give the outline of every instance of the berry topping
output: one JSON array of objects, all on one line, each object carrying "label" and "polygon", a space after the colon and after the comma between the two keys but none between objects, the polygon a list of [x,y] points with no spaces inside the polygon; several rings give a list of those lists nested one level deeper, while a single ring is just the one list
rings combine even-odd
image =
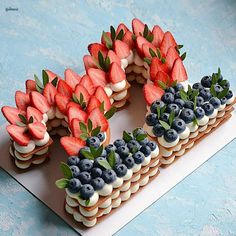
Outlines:
[{"label": "berry topping", "polygon": [[164,93],[164,91],[160,88],[152,84],[148,83],[143,86],[143,91],[145,99],[148,105],[151,105],[154,101],[159,100],[160,100],[162,96]]},{"label": "berry topping", "polygon": [[168,92],[164,94],[161,98],[161,99],[164,103],[169,104],[174,102],[174,95],[171,93]]},{"label": "berry topping", "polygon": [[149,141],[148,138],[146,138],[142,140],[138,143],[141,145],[146,145],[148,142]]},{"label": "berry topping", "polygon": [[82,185],[81,184],[80,180],[76,178],[72,178],[72,180],[71,178],[68,184],[68,188],[71,193],[75,193],[79,192],[79,189],[80,191]]},{"label": "berry topping", "polygon": [[111,169],[112,170],[108,169],[106,170],[104,170],[102,174],[102,177],[105,182],[105,183],[110,184],[115,181],[117,176],[116,175],[115,171]]},{"label": "berry topping", "polygon": [[97,136],[101,143],[102,142],[105,140],[105,134],[102,132],[100,132]]},{"label": "berry topping", "polygon": [[137,164],[141,164],[143,162],[145,157],[143,153],[139,151],[133,154],[134,163],[135,162]]},{"label": "berry topping", "polygon": [[127,146],[119,146],[116,151],[118,153],[122,159],[123,159],[129,156],[129,152],[130,154],[129,150]]},{"label": "berry topping", "polygon": [[177,83],[174,88],[176,92],[181,91],[179,90],[184,89],[183,85],[179,83]]},{"label": "berry topping", "polygon": [[91,182],[92,187],[93,185],[94,190],[100,190],[104,187],[105,183],[103,179],[101,177],[98,177],[94,178]]},{"label": "berry topping", "polygon": [[90,147],[98,148],[100,145],[100,141],[98,137],[89,137],[86,141],[86,145]]},{"label": "berry topping", "polygon": [[103,160],[102,161],[106,160],[106,158],[104,157],[97,157],[94,161],[93,166],[96,167],[101,168],[103,171],[105,168],[99,164],[99,161]]},{"label": "berry topping", "polygon": [[152,129],[154,135],[157,137],[161,137],[164,133],[165,130],[164,129],[161,124],[157,124],[153,127],[153,131]]},{"label": "berry topping", "polygon": [[196,99],[196,105],[199,107],[203,105],[204,101],[204,100],[201,96],[197,96]]},{"label": "berry topping", "polygon": [[108,144],[105,148],[105,149],[108,155],[111,151],[116,151],[116,146],[113,144]]},{"label": "berry topping", "polygon": [[211,103],[216,110],[221,104],[220,98],[219,100],[217,97],[212,97],[209,101],[210,105]]},{"label": "berry topping", "polygon": [[157,146],[155,142],[154,141],[150,141],[146,144],[149,146],[152,152],[153,151],[155,150]]},{"label": "berry topping", "polygon": [[173,103],[172,104],[168,104],[167,107],[166,111],[169,113],[171,113],[173,110],[175,114],[175,116],[179,116],[178,115],[180,111],[180,109],[178,105]]},{"label": "berry topping", "polygon": [[84,148],[85,143],[84,141],[78,138],[73,137],[69,137],[65,136],[61,138],[60,141],[61,144],[66,151],[69,156],[76,155],[78,155],[79,151],[83,146]]},{"label": "berry topping", "polygon": [[131,169],[134,165],[135,164],[134,160],[132,156],[130,156],[126,158],[123,160],[123,163],[128,167],[126,168]]},{"label": "berry topping", "polygon": [[163,121],[167,122],[168,124],[169,116],[171,114],[167,113],[163,113],[160,119]]},{"label": "berry topping", "polygon": [[73,165],[71,166],[70,167],[70,168],[74,178],[77,178],[79,176],[80,170],[78,166]]},{"label": "berry topping", "polygon": [[121,146],[125,146],[126,144],[124,140],[122,139],[118,139],[114,141],[114,144],[116,147],[117,148]]},{"label": "berry topping", "polygon": [[230,85],[229,81],[225,80],[225,82],[223,86],[222,85],[223,89],[231,87],[230,86]]},{"label": "berry topping", "polygon": [[202,105],[202,107],[204,110],[206,115],[208,116],[212,114],[213,114],[214,110],[214,108],[212,104],[210,103],[206,103]]},{"label": "berry topping", "polygon": [[184,100],[180,99],[182,98],[178,98],[174,100],[174,103],[177,105],[179,105],[177,106],[181,109],[183,109],[185,103]]},{"label": "berry topping", "polygon": [[90,148],[86,146],[84,147],[82,147],[79,151],[78,155],[80,159],[82,159],[86,158],[82,153],[82,151],[85,151],[90,152]]},{"label": "berry topping", "polygon": [[102,173],[102,171],[99,167],[95,167],[91,169],[91,174],[92,178],[94,178],[101,177]]},{"label": "berry topping", "polygon": [[28,125],[29,133],[36,139],[43,139],[45,135],[47,127],[43,124],[40,122],[34,122],[29,124]]},{"label": "berry topping", "polygon": [[140,145],[138,141],[134,140],[131,140],[127,145],[127,146],[132,153],[132,150],[136,149],[137,150],[141,149],[140,148]]},{"label": "berry topping", "polygon": [[233,92],[230,90],[229,90],[226,96],[227,99],[229,99],[233,97]]},{"label": "berry topping", "polygon": [[77,156],[70,156],[67,161],[67,164],[70,166],[76,165],[77,166],[79,164],[80,160]]},{"label": "berry topping", "polygon": [[93,162],[91,160],[87,159],[84,159],[79,162],[79,167],[81,171],[90,171],[91,170],[93,166]]},{"label": "berry topping", "polygon": [[202,98],[203,96],[204,101],[209,101],[209,100],[212,96],[209,90],[205,89],[201,89],[203,90],[200,90],[199,94]]},{"label": "berry topping", "polygon": [[205,112],[202,107],[197,107],[195,111],[194,110],[196,118],[198,119],[202,119],[204,117],[205,113]]},{"label": "berry topping", "polygon": [[194,103],[191,101],[185,101],[185,103],[184,107],[192,110],[194,109]]},{"label": "berry topping", "polygon": [[165,93],[170,93],[175,94],[175,89],[172,87],[168,87],[170,88],[165,89]]},{"label": "berry topping", "polygon": [[210,88],[211,86],[212,77],[210,76],[204,76],[201,80],[201,82],[202,86],[206,88]]},{"label": "berry topping", "polygon": [[147,115],[145,120],[147,125],[149,126],[153,126],[158,123],[158,119],[157,114],[153,113],[151,113]]},{"label": "berry topping", "polygon": [[140,151],[141,152],[143,153],[145,157],[149,156],[151,153],[151,148],[147,145],[143,146],[141,146]]},{"label": "berry topping", "polygon": [[192,87],[193,89],[197,89],[200,90],[204,88],[202,84],[198,82],[199,83],[194,83]]},{"label": "berry topping", "polygon": [[20,127],[16,125],[8,125],[7,128],[6,128],[9,134],[14,141],[18,144],[23,146],[27,146],[30,140],[30,136],[25,133],[25,129],[24,127]]},{"label": "berry topping", "polygon": [[194,120],[195,116],[193,110],[186,108],[185,108],[181,111],[180,116],[180,118],[184,120],[187,124],[192,122]]},{"label": "berry topping", "polygon": [[219,92],[223,91],[223,88],[218,84],[215,84],[214,87],[214,89],[216,93],[221,93]]},{"label": "berry topping", "polygon": [[154,101],[151,105],[150,109],[152,113],[157,113],[157,109],[158,107],[161,108],[165,105],[163,101],[159,100],[155,101]]},{"label": "berry topping", "polygon": [[126,165],[122,164],[119,164],[114,167],[114,171],[115,171],[118,177],[122,177],[126,175],[127,171],[127,169]]},{"label": "berry topping", "polygon": [[92,197],[94,193],[94,189],[92,185],[88,184],[85,184],[85,186],[84,184],[80,190],[80,194],[82,199],[87,200],[91,197]]},{"label": "berry topping", "polygon": [[183,120],[179,118],[175,118],[172,124],[172,128],[178,132],[176,133],[181,133],[186,129],[186,125],[184,121],[185,120]]},{"label": "berry topping", "polygon": [[228,98],[224,97],[220,99],[221,103],[221,105],[222,105],[226,104],[227,100],[227,99]]},{"label": "berry topping", "polygon": [[82,172],[81,171],[78,175],[78,178],[81,182],[82,184],[86,184],[90,183],[91,179],[92,179],[90,173],[85,171]]},{"label": "berry topping", "polygon": [[170,130],[166,130],[164,133],[164,138],[167,142],[171,143],[169,142],[173,142],[178,138],[178,134],[177,134],[176,130],[172,129],[168,129]]}]

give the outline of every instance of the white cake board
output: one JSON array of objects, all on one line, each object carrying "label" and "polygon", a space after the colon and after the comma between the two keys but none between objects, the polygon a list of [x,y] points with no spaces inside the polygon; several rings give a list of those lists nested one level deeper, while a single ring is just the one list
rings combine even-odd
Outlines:
[{"label": "white cake board", "polygon": [[[198,144],[190,151],[171,166],[165,169],[161,169],[160,175],[153,181],[112,214],[94,227],[89,229],[83,229],[79,228],[75,221],[72,220],[72,216],[64,212],[64,191],[57,189],[54,182],[63,176],[59,169],[59,163],[66,160],[67,156],[57,142],[53,145],[51,153],[51,158],[49,162],[25,172],[19,170],[15,167],[9,154],[9,137],[5,129],[5,125],[1,126],[0,131],[0,149],[1,153],[0,166],[5,170],[23,186],[30,192],[44,203],[56,213],[72,227],[78,232],[84,235],[112,235],[172,188],[200,166],[221,149],[236,137],[236,116],[233,117]],[[132,129],[143,125],[145,113],[145,107],[141,90],[138,86],[132,86],[131,91],[131,104],[128,108],[117,113],[111,120],[111,126],[112,140],[121,137],[123,129],[131,131]]]}]

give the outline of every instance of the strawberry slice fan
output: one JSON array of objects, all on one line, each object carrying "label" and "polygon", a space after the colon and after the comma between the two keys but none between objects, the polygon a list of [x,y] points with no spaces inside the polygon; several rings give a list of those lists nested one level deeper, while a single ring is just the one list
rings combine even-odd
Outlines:
[{"label": "strawberry slice fan", "polygon": [[[26,91],[16,91],[15,96],[16,107],[2,106],[2,113],[10,124],[6,128],[11,140],[9,151],[13,161],[18,168],[25,169],[42,163],[49,158],[49,148],[53,142],[51,137],[55,135],[61,136],[60,142],[69,157],[67,163],[61,163],[61,167],[64,177],[56,181],[56,187],[66,190],[65,209],[78,223],[90,228],[100,221],[158,175],[160,171],[158,166],[167,167],[231,117],[235,100],[229,81],[223,78],[220,69],[210,76],[204,76],[201,81],[190,86],[183,62],[187,52],[181,53],[183,45],[178,44],[169,30],[165,32],[157,24],[150,30],[147,25],[135,17],[132,21],[132,31],[122,23],[115,29],[112,25],[109,32],[103,31],[100,43],[93,43],[88,46],[89,55],[84,55],[83,60],[86,73],[82,76],[70,69],[65,70],[64,79],[49,70],[42,70],[42,80],[35,75],[33,80],[26,80]],[[130,97],[129,88],[134,82],[143,85],[143,93],[147,106],[147,111],[143,128],[137,128],[131,132],[123,131],[123,137],[109,144],[110,138],[109,120],[117,110],[125,108]]]}]

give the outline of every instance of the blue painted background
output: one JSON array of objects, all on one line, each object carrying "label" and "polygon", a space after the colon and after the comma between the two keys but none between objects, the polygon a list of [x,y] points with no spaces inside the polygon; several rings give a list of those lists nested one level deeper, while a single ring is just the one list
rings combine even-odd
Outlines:
[{"label": "blue painted background", "polygon": [[[0,0],[0,106],[8,104],[13,106],[15,89],[24,89],[24,80],[32,78],[34,73],[40,74],[42,68],[48,68],[59,74],[63,74],[64,69],[69,67],[79,72],[83,70],[82,57],[87,51],[86,46],[90,43],[99,40],[102,30],[107,30],[111,24],[116,26],[121,20],[129,26],[133,17],[138,17],[149,25],[158,24],[165,30],[170,30],[175,36],[179,44],[184,44],[184,48],[187,52],[187,57],[185,63],[191,81],[197,81],[204,75],[212,72],[220,66],[224,77],[230,80],[232,87],[236,92],[236,1],[226,0],[190,1],[186,0],[176,1],[167,0],[157,1],[152,0],[146,1],[131,0],[114,2],[105,0],[69,1],[13,1]],[[179,184],[158,201],[118,232],[116,235],[236,235],[236,141],[233,141],[199,169]],[[0,235],[33,235],[62,235],[73,235],[74,233],[63,221],[25,190],[3,171],[0,169]],[[18,11],[4,11],[8,7],[18,8]],[[0,115],[0,124],[4,123],[3,115]]]}]

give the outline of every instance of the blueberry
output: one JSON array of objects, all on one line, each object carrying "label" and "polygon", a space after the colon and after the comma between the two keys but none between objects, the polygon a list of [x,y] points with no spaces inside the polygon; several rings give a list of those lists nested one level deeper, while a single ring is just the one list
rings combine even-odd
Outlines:
[{"label": "blueberry", "polygon": [[105,148],[105,149],[108,155],[112,150],[115,151],[116,151],[116,146],[113,144],[108,144]]},{"label": "blueberry", "polygon": [[170,88],[165,89],[165,92],[169,92],[170,93],[175,94],[175,89],[172,87],[168,87]]},{"label": "blueberry", "polygon": [[180,118],[184,120],[187,124],[192,122],[194,120],[195,116],[193,110],[186,108],[185,108],[181,111],[180,116]]},{"label": "blueberry", "polygon": [[[218,83],[222,81],[223,79],[223,75],[222,77],[221,73],[218,79]],[[213,76],[217,76],[218,78],[218,73],[213,73],[212,76],[213,78]]]},{"label": "blueberry", "polygon": [[186,125],[184,121],[185,120],[183,120],[179,118],[175,118],[172,124],[172,128],[178,132],[176,133],[181,133],[186,129]]},{"label": "blueberry", "polygon": [[176,92],[179,91],[184,88],[182,84],[179,83],[177,84],[176,85],[174,88]]},{"label": "blueberry", "polygon": [[94,161],[93,166],[96,167],[101,168],[103,171],[104,167],[102,167],[99,163],[99,161],[103,160],[101,161],[106,160],[106,157],[97,157]]},{"label": "blueberry", "polygon": [[201,83],[197,82],[199,83],[194,83],[192,87],[194,89],[200,90],[204,88]]},{"label": "blueberry", "polygon": [[174,96],[175,99],[181,99],[180,91],[177,91]]},{"label": "blueberry", "polygon": [[199,93],[200,96],[203,97],[204,101],[209,101],[209,100],[212,96],[209,90],[206,89],[202,89]]},{"label": "blueberry", "polygon": [[164,139],[168,142],[173,142],[178,138],[178,134],[177,133],[174,129],[168,129],[170,130],[166,130],[164,134]]},{"label": "blueberry", "polygon": [[119,147],[118,147],[116,151],[120,156],[122,159],[123,159],[129,156],[129,152],[130,154],[128,147],[126,146],[121,146]]},{"label": "blueberry", "polygon": [[110,184],[116,180],[116,174],[114,170],[106,169],[108,170],[104,170],[102,174],[102,177],[105,182],[105,183]]},{"label": "blueberry", "polygon": [[95,167],[91,169],[91,174],[92,178],[94,178],[101,177],[102,173],[102,171],[99,167]]},{"label": "blueberry", "polygon": [[172,104],[168,104],[167,107],[166,111],[169,113],[171,113],[173,110],[175,114],[175,116],[179,116],[178,115],[180,111],[180,109],[178,105],[173,103]]},{"label": "blueberry", "polygon": [[121,177],[125,176],[127,172],[127,168],[126,165],[122,164],[119,164],[114,167],[114,171],[115,171],[117,176],[120,177]]},{"label": "blueberry", "polygon": [[172,93],[166,92],[168,93],[164,93],[162,96],[161,100],[166,104],[168,104],[173,103],[174,99],[174,95]]},{"label": "blueberry", "polygon": [[147,145],[143,146],[141,146],[140,150],[144,155],[146,157],[150,155],[151,153],[151,148]]},{"label": "blueberry", "polygon": [[136,137],[140,134],[147,134],[145,130],[142,128],[136,128],[133,132],[134,137]]},{"label": "blueberry", "polygon": [[94,190],[93,186],[89,184],[84,184],[86,185],[83,185],[80,191],[81,198],[85,200],[86,200],[93,196],[94,192]]},{"label": "blueberry", "polygon": [[195,111],[194,112],[197,119],[202,119],[204,117],[205,113],[204,109],[201,107],[197,107]]},{"label": "blueberry", "polygon": [[154,101],[151,105],[150,109],[152,113],[157,113],[157,109],[158,107],[162,108],[165,104],[161,101],[157,100],[158,101]]},{"label": "blueberry", "polygon": [[80,170],[78,166],[72,165],[74,166],[70,166],[70,168],[72,172],[74,178],[77,178],[80,172]]},{"label": "blueberry", "polygon": [[174,100],[174,102],[177,106],[178,104],[178,106],[181,110],[183,108],[185,103],[184,100],[180,99],[182,98],[178,98]]},{"label": "blueberry", "polygon": [[80,161],[80,159],[76,156],[70,156],[67,161],[67,164],[70,166],[74,165],[78,165]]},{"label": "blueberry", "polygon": [[233,92],[230,90],[229,90],[226,96],[227,99],[229,99],[233,97]]},{"label": "blueberry", "polygon": [[140,149],[140,145],[138,141],[134,140],[131,140],[127,145],[127,146],[129,149],[131,151],[135,149],[139,150]]},{"label": "blueberry", "polygon": [[124,146],[126,144],[124,140],[122,139],[118,139],[114,141],[114,144],[116,147],[117,148],[121,146]]},{"label": "blueberry", "polygon": [[147,137],[145,138],[138,143],[141,145],[146,145],[148,143],[149,139]]},{"label": "blueberry", "polygon": [[118,164],[122,163],[122,159],[120,157],[118,153],[115,153],[115,163]]},{"label": "blueberry", "polygon": [[100,190],[104,187],[105,183],[103,179],[100,177],[96,177],[98,178],[94,178],[91,182],[92,187],[93,185],[94,190]]},{"label": "blueberry", "polygon": [[222,86],[223,89],[231,87],[230,86],[230,84],[228,80],[223,80],[225,81]]},{"label": "blueberry", "polygon": [[93,147],[98,148],[100,145],[100,139],[99,141],[98,137],[89,137],[86,141],[86,145],[90,147],[92,146]]},{"label": "blueberry", "polygon": [[185,103],[184,107],[192,110],[194,109],[194,103],[191,101],[185,101]]},{"label": "blueberry", "polygon": [[212,77],[210,76],[204,76],[201,80],[201,82],[202,86],[206,88],[210,88],[211,86]]},{"label": "blueberry", "polygon": [[221,103],[221,105],[222,105],[226,104],[227,100],[227,99],[228,98],[224,97],[220,99]]},{"label": "blueberry", "polygon": [[79,158],[82,159],[86,158],[87,157],[83,156],[82,151],[86,151],[90,152],[90,148],[86,146],[86,147],[81,148],[79,151]]},{"label": "blueberry", "polygon": [[161,120],[167,122],[168,123],[169,118],[169,114],[167,113],[163,113],[161,117],[160,118]]},{"label": "blueberry", "polygon": [[158,124],[154,126],[152,130],[154,135],[157,137],[161,137],[164,133],[164,129],[161,124]]},{"label": "blueberry", "polygon": [[90,171],[91,170],[93,166],[93,162],[91,160],[87,159],[84,159],[80,161],[79,166],[80,170],[83,171]]},{"label": "blueberry", "polygon": [[102,157],[106,157],[107,156],[107,152],[104,148],[101,155]]},{"label": "blueberry", "polygon": [[143,162],[145,157],[143,153],[139,151],[133,154],[134,163],[135,162],[137,164],[141,164]]},{"label": "blueberry", "polygon": [[204,101],[203,97],[199,96],[197,96],[196,99],[196,104],[199,108],[202,104],[203,106]]},{"label": "blueberry", "polygon": [[223,91],[223,88],[218,84],[215,84],[214,87],[214,89],[216,93],[221,93],[219,92]]},{"label": "blueberry", "polygon": [[135,164],[134,160],[132,156],[130,156],[126,158],[123,160],[123,163],[128,167],[126,168],[131,169],[134,165]]},{"label": "blueberry", "polygon": [[153,113],[151,113],[147,115],[145,119],[147,125],[149,126],[153,126],[158,123],[158,119],[157,114]]},{"label": "blueberry", "polygon": [[71,193],[77,193],[80,189],[82,185],[81,184],[80,180],[76,178],[71,178],[73,179],[70,179],[68,184],[68,188]]},{"label": "blueberry", "polygon": [[220,107],[221,103],[220,99],[219,99],[216,97],[212,97],[209,101],[210,105],[211,103],[216,110],[218,107]]},{"label": "blueberry", "polygon": [[214,108],[212,104],[210,103],[206,103],[202,105],[202,107],[204,110],[206,115],[208,116],[212,114],[213,114],[214,110]]},{"label": "blueberry", "polygon": [[101,143],[102,142],[105,140],[105,133],[101,132],[100,133],[99,132],[97,136]]},{"label": "blueberry", "polygon": [[86,184],[90,183],[91,179],[92,179],[90,173],[89,173],[85,171],[81,172],[80,172],[78,176],[78,178],[81,182],[82,184]]},{"label": "blueberry", "polygon": [[157,146],[155,142],[154,141],[150,141],[146,144],[149,146],[152,152],[153,151],[155,150]]}]

